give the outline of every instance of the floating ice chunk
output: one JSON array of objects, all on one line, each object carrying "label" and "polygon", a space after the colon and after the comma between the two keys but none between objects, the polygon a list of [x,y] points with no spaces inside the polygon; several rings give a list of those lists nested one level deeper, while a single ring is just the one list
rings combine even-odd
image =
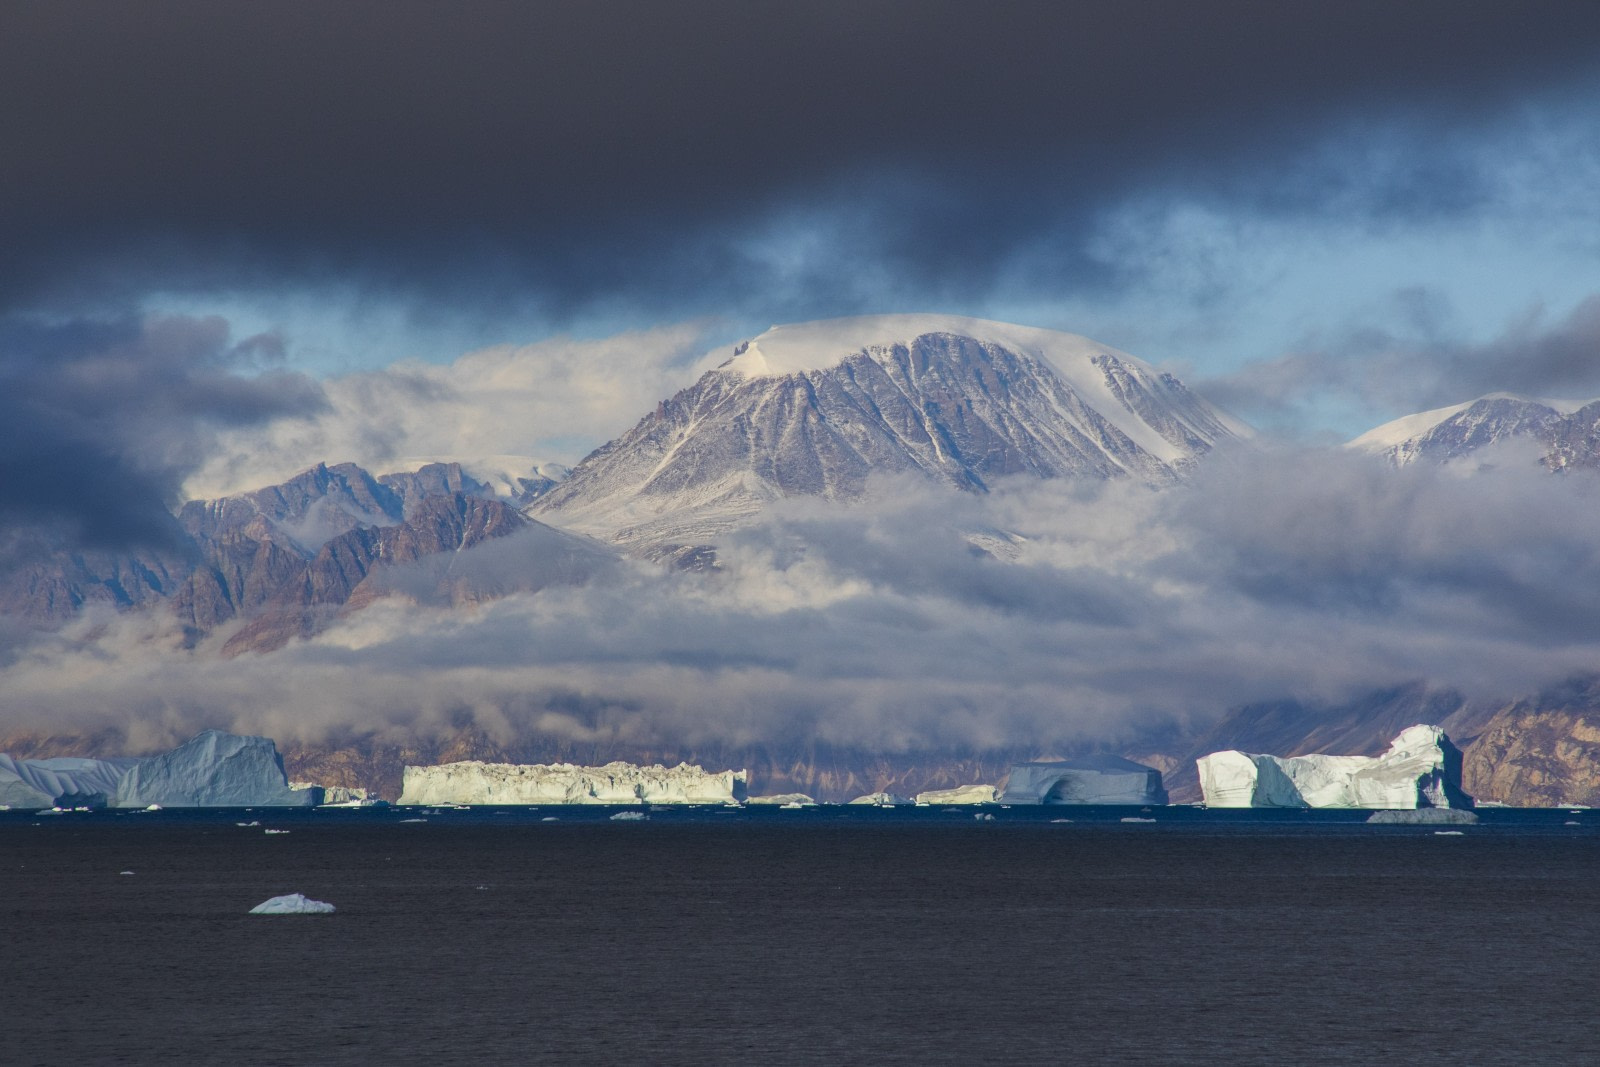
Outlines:
[{"label": "floating ice chunk", "polygon": [[1368,824],[1391,825],[1475,824],[1480,820],[1474,812],[1462,809],[1450,808],[1419,808],[1413,809],[1383,810],[1375,812],[1366,820]]},{"label": "floating ice chunk", "polygon": [[175,750],[138,762],[118,781],[114,806],[151,808],[158,804],[179,807],[313,806],[321,800],[321,790],[290,790],[279,753],[270,738],[235,735],[208,729]]},{"label": "floating ice chunk", "polygon": [[1000,798],[999,790],[994,785],[974,784],[950,789],[925,791],[918,794],[915,801],[919,804],[938,805],[956,805],[997,803]]},{"label": "floating ice chunk", "polygon": [[1415,725],[1401,732],[1382,755],[1375,757],[1313,754],[1293,757],[1251,754],[1231,749],[1200,757],[1197,766],[1206,807],[1286,807],[1398,809],[1471,807],[1474,801],[1461,790],[1462,755],[1439,726]]},{"label": "floating ice chunk", "polygon": [[816,806],[816,801],[808,795],[800,793],[786,793],[773,795],[753,797],[749,798],[748,803],[754,805],[775,805],[784,807],[793,806]]},{"label": "floating ice chunk", "polygon": [[270,898],[250,910],[249,914],[330,914],[336,910],[333,904],[310,899],[299,893],[293,893]]},{"label": "floating ice chunk", "polygon": [[434,766],[406,766],[404,773],[400,805],[445,804],[455,803],[536,805],[551,804],[717,804],[744,800],[748,773],[743,770],[709,772],[696,765],[683,764],[670,768],[659,765],[642,766],[616,761],[595,768],[569,764],[495,764],[478,761],[464,761]]},{"label": "floating ice chunk", "polygon": [[264,833],[269,835],[286,834],[291,832],[287,830],[270,828],[265,829]]},{"label": "floating ice chunk", "polygon": [[915,804],[915,800],[885,791],[881,791],[857,797],[847,803],[851,805],[867,805],[879,807],[911,806]]},{"label": "floating ice chunk", "polygon": [[995,817],[992,813],[977,813],[973,816],[976,821],[994,821]]},{"label": "floating ice chunk", "polygon": [[1457,830],[1439,830],[1433,832],[1433,836],[1464,836],[1464,832]]},{"label": "floating ice chunk", "polygon": [[121,875],[133,875],[136,873],[132,870],[123,870],[118,873]]},{"label": "floating ice chunk", "polygon": [[1153,818],[1137,817],[1122,817],[1119,822],[1126,823],[1155,823],[1157,820]]},{"label": "floating ice chunk", "polygon": [[637,811],[622,811],[609,816],[609,821],[641,821],[647,819],[646,813]]},{"label": "floating ice chunk", "polygon": [[1022,763],[1011,766],[1002,802],[1009,804],[1056,804],[1165,805],[1168,799],[1159,770],[1117,756],[1103,755],[1070,760]]}]

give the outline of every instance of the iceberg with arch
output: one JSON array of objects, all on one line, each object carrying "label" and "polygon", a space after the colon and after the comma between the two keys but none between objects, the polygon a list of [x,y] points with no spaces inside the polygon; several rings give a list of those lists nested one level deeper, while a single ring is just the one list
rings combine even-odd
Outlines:
[{"label": "iceberg with arch", "polygon": [[1021,763],[1012,766],[1001,800],[1004,804],[1087,805],[1167,805],[1168,799],[1159,770],[1113,755],[1101,755],[1068,760]]},{"label": "iceberg with arch", "polygon": [[1471,808],[1475,802],[1461,788],[1462,755],[1439,726],[1420,724],[1404,729],[1381,756],[1342,756],[1318,754],[1284,757],[1227,750],[1201,757],[1197,762],[1201,787],[1207,808],[1286,807],[1378,809]]}]

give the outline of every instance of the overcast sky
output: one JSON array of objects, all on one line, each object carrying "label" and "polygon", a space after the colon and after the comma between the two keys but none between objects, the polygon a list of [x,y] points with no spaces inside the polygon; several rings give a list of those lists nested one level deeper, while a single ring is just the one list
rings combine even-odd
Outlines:
[{"label": "overcast sky", "polygon": [[[1334,443],[1397,416],[1501,390],[1558,398],[1600,397],[1600,6],[1582,2],[871,2],[214,3],[12,2],[0,4],[0,565],[42,528],[89,547],[160,544],[175,502],[273,481],[320,459],[383,465],[419,455],[519,455],[570,463],[627,428],[734,342],[776,323],[872,312],[945,311],[1070,330],[1146,358],[1295,448]],[[911,498],[869,530],[831,513],[774,520],[731,549],[725,586],[637,573],[575,599],[512,600],[455,629],[396,605],[292,653],[302,678],[327,678],[327,718],[448,713],[460,680],[427,664],[470,666],[488,708],[512,694],[592,689],[614,710],[657,704],[639,737],[694,718],[760,734],[762,715],[870,744],[1116,732],[1146,716],[1213,715],[1228,702],[1421,678],[1502,693],[1592,661],[1593,610],[1570,593],[1600,553],[1580,516],[1594,486],[1527,487],[1525,474],[1467,490],[1450,474],[1378,476],[1363,459],[1271,450],[1159,504],[1117,491],[1087,519],[1074,489],[1008,490],[971,521],[1040,528],[1020,571],[975,570],[955,522],[913,554],[898,547],[952,508]],[[49,717],[87,708],[193,723],[222,702],[255,727],[299,698],[272,688],[266,668],[171,651],[142,619],[6,644],[8,705]],[[772,530],[805,533],[811,569],[763,564]],[[889,674],[855,664],[835,635],[852,633],[863,663],[905,660]]]},{"label": "overcast sky", "polygon": [[[1259,422],[1348,436],[1421,403],[1460,401],[1480,389],[1600,393],[1593,360],[1527,369],[1501,357],[1488,376],[1463,368],[1504,340],[1561,330],[1596,285],[1600,238],[1600,7],[1572,2],[1139,3],[741,2],[469,4],[382,2],[218,4],[207,1],[133,5],[11,2],[0,14],[0,335],[9,361],[39,345],[88,343],[70,330],[162,312],[223,317],[236,340],[273,333],[287,367],[319,377],[416,358],[440,364],[479,348],[701,323],[707,348],[782,322],[865,312],[943,310],[1070,329],[1171,367]],[[1381,384],[1399,360],[1453,368],[1423,391]]]}]

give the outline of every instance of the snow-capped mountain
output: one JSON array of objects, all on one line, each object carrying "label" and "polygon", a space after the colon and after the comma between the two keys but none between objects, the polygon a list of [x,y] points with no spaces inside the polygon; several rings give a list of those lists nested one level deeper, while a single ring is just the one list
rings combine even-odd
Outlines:
[{"label": "snow-capped mountain", "polygon": [[1129,477],[1155,484],[1170,483],[1221,440],[1249,435],[1245,427],[1134,357],[1076,335],[954,316],[893,315],[780,326],[736,347],[728,359],[646,416],[632,430],[591,454],[530,510],[559,525],[647,550],[707,543],[777,498],[799,496],[849,499],[863,494],[870,476],[917,474],[955,488],[981,491],[1003,475]]},{"label": "snow-capped mountain", "polygon": [[1600,400],[1573,402],[1530,399],[1498,392],[1467,403],[1406,416],[1373,429],[1350,442],[1349,447],[1381,455],[1402,466],[1421,459],[1442,462],[1462,458],[1484,447],[1521,439],[1539,447],[1544,465],[1554,470],[1600,466]]}]

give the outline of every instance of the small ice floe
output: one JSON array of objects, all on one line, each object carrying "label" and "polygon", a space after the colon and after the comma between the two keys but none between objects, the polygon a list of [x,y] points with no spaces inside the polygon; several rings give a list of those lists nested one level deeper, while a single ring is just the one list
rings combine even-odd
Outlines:
[{"label": "small ice floe", "polygon": [[163,810],[162,805],[153,802],[142,810],[149,812],[154,812]]},{"label": "small ice floe", "polygon": [[977,813],[973,816],[976,821],[994,821],[995,817],[992,813]]},{"label": "small ice floe", "polygon": [[1157,820],[1153,818],[1137,817],[1122,817],[1119,822],[1126,823],[1155,823]]},{"label": "small ice floe", "polygon": [[237,822],[235,826],[244,827],[256,827],[260,825],[259,821],[253,821],[246,822]]},{"label": "small ice floe", "polygon": [[1566,820],[1563,825],[1568,826],[1577,826],[1581,825],[1579,821],[1575,820]]},{"label": "small ice floe", "polygon": [[1438,830],[1433,832],[1434,836],[1464,836],[1464,832],[1457,830]]},{"label": "small ice floe", "polygon": [[333,904],[311,899],[299,893],[292,893],[271,898],[250,909],[249,914],[329,914],[336,910]]},{"label": "small ice floe", "polygon": [[1393,825],[1459,824],[1466,825],[1476,824],[1479,820],[1473,811],[1456,808],[1420,808],[1418,809],[1397,809],[1376,811],[1365,820],[1370,824]]},{"label": "small ice floe", "polygon": [[132,870],[123,870],[119,872],[119,875],[130,876],[136,873]]},{"label": "small ice floe", "polygon": [[1065,824],[1074,822],[1074,820],[1065,818],[1050,819],[1051,824]]},{"label": "small ice floe", "polygon": [[554,816],[546,816],[541,818],[540,822],[553,822],[558,821],[558,817]]},{"label": "small ice floe", "polygon": [[423,818],[409,818],[400,820],[401,823],[423,823],[427,822],[427,819]]},{"label": "small ice floe", "polygon": [[641,821],[647,819],[647,814],[637,811],[622,811],[609,816],[610,821]]},{"label": "small ice floe", "polygon": [[268,835],[287,834],[292,831],[280,829],[268,828],[263,831]]}]

